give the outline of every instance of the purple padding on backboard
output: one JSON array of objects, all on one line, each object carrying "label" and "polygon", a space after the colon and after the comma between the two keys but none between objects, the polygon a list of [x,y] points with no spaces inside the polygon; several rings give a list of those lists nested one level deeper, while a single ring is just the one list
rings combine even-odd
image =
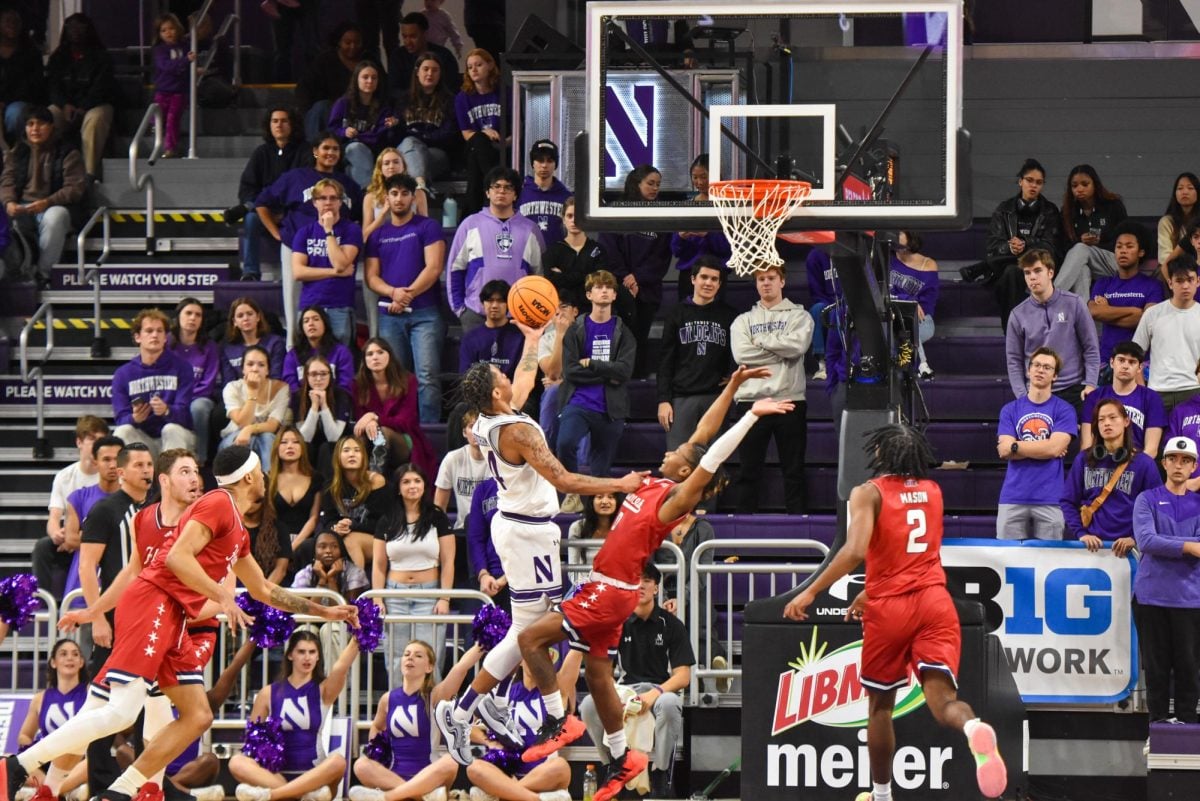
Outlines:
[{"label": "purple padding on backboard", "polygon": [[1150,752],[1157,755],[1168,754],[1200,755],[1200,724],[1160,723],[1150,723]]}]

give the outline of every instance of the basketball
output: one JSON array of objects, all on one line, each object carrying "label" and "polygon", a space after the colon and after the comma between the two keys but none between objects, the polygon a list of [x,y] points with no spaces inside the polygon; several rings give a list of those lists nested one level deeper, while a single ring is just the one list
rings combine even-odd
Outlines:
[{"label": "basketball", "polygon": [[533,328],[539,328],[546,324],[556,312],[559,302],[557,291],[549,280],[541,276],[529,275],[518,280],[511,288],[508,295],[508,311],[515,320]]}]

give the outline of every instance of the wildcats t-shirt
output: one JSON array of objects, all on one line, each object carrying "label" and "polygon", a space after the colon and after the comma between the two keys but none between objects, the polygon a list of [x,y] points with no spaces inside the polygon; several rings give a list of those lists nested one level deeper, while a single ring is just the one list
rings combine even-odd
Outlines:
[{"label": "wildcats t-shirt", "polygon": [[[1003,407],[999,416],[998,436],[1009,435],[1022,442],[1036,442],[1048,440],[1053,433],[1066,432],[1073,438],[1078,434],[1077,418],[1073,407],[1053,394],[1046,402],[1036,403],[1025,396],[1010,402]],[[998,503],[1005,504],[1057,505],[1062,493],[1064,474],[1063,458],[1048,459],[1021,459],[1009,461]]]}]

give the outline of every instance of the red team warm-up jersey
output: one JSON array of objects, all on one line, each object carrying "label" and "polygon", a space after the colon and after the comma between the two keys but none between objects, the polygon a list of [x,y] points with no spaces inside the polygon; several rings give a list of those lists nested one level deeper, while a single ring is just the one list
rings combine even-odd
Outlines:
[{"label": "red team warm-up jersey", "polygon": [[663,524],[658,518],[659,509],[677,483],[663,478],[646,478],[638,491],[625,498],[604,544],[594,558],[593,569],[610,578],[632,585],[640,584],[643,568],[670,532],[683,517]]},{"label": "red team warm-up jersey", "polygon": [[160,515],[161,503],[155,503],[140,510],[135,517],[134,521],[135,541],[135,548],[142,561],[143,569],[152,564],[158,551],[162,546],[168,537],[175,533],[176,527],[164,525]]},{"label": "red team warm-up jersey", "polygon": [[[218,489],[207,493],[190,506],[159,548],[152,561],[141,573],[142,577],[174,598],[184,609],[188,617],[196,617],[208,599],[186,585],[164,565],[167,554],[189,521],[196,520],[212,531],[212,539],[195,557],[208,576],[216,582],[222,581],[236,561],[249,555],[249,536],[238,512],[232,495],[226,490]],[[138,543],[141,553],[141,529],[139,525]]]},{"label": "red team warm-up jersey", "polygon": [[945,586],[946,578],[940,559],[940,550],[943,534],[943,502],[940,488],[933,480],[906,478],[888,475],[870,479],[881,495],[881,504],[866,557],[866,593],[872,599],[905,594],[930,586]]}]

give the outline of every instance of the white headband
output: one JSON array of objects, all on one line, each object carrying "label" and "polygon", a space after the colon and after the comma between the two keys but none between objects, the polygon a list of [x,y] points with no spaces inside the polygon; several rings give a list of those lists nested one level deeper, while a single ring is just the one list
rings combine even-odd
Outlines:
[{"label": "white headband", "polygon": [[248,458],[238,469],[231,473],[226,475],[219,475],[215,476],[216,481],[219,486],[225,486],[232,485],[251,472],[256,468],[260,466],[259,458],[255,452],[251,451]]}]

